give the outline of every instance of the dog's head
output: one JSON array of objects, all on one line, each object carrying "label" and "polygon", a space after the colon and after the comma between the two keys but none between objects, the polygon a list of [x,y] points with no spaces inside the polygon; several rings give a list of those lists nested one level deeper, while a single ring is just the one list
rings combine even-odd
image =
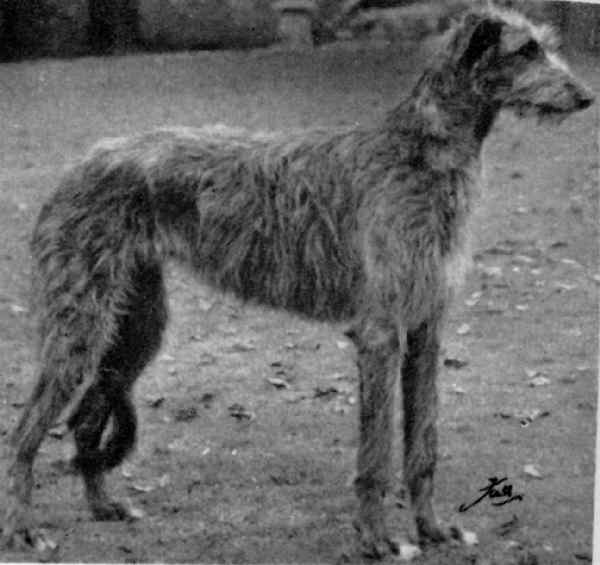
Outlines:
[{"label": "dog's head", "polygon": [[499,108],[504,107],[511,108],[521,115],[536,115],[542,118],[555,115],[565,116],[572,112],[586,108],[592,104],[594,97],[591,91],[571,74],[565,62],[556,54],[557,38],[553,30],[548,26],[534,24],[518,13],[489,9],[468,13],[457,27],[450,39],[449,50],[456,76],[476,95]]}]

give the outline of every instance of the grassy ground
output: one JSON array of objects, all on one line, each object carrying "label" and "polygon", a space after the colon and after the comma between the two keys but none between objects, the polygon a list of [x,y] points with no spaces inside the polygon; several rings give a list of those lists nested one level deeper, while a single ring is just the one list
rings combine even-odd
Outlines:
[{"label": "grassy ground", "polygon": [[[162,352],[136,388],[142,429],[136,454],[110,477],[111,489],[147,514],[132,524],[91,522],[82,500],[80,482],[51,464],[70,453],[70,441],[49,438],[38,459],[35,516],[60,545],[54,558],[62,561],[275,562],[353,562],[351,519],[356,505],[350,485],[356,446],[355,369],[352,350],[340,330],[218,296],[176,267],[170,268],[171,323]],[[441,370],[440,451],[436,493],[441,516],[479,532],[480,544],[476,549],[428,549],[419,563],[574,564],[591,560],[598,307],[597,113],[594,108],[553,128],[502,116],[486,149],[489,186],[476,226],[476,267],[451,313],[443,358],[467,363],[460,368],[445,366]],[[0,66],[0,219],[4,234],[0,260],[0,434],[4,442],[31,383],[33,368],[27,307],[28,239],[37,211],[68,163],[101,136],[134,132],[160,125],[221,123],[252,128],[276,128],[370,122],[406,92],[423,62],[422,55],[379,48],[352,51],[329,48],[310,56],[273,52],[152,55],[119,58],[32,62]],[[491,476],[506,476],[523,501],[495,508],[487,499],[461,515],[456,508],[475,499]],[[389,501],[390,520],[398,532],[406,532],[411,522],[398,472],[398,486]],[[599,90],[600,73],[592,60],[578,59],[574,68]],[[250,420],[231,417],[229,406],[239,404],[255,416]],[[6,551],[0,560],[28,560],[32,555]],[[284,379],[290,388],[277,389],[268,378]],[[526,473],[532,464],[541,476]]]}]

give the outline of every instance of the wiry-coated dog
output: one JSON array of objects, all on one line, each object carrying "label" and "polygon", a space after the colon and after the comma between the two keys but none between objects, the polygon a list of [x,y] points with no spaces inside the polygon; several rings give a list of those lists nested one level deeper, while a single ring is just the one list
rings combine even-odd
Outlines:
[{"label": "wiry-coated dog", "polygon": [[[590,106],[593,97],[552,51],[550,33],[516,14],[489,10],[467,14],[448,36],[447,43],[407,97],[374,128],[281,135],[255,136],[220,130],[162,130],[132,138],[105,141],[69,173],[41,211],[32,240],[35,306],[39,321],[39,369],[36,385],[12,437],[14,456],[9,469],[8,506],[3,535],[6,542],[36,540],[30,517],[33,459],[46,432],[83,382],[91,383],[70,419],[78,452],[73,462],[83,478],[92,515],[101,520],[126,518],[126,509],[105,493],[104,474],[119,463],[135,443],[136,419],[131,394],[133,383],[158,350],[167,317],[162,265],[170,257],[187,264],[215,287],[258,302],[319,319],[351,322],[348,334],[357,346],[360,381],[359,444],[355,489],[360,504],[355,524],[363,552],[377,557],[397,548],[386,531],[383,499],[390,486],[394,385],[400,372],[404,410],[404,472],[421,541],[442,541],[449,535],[434,515],[432,500],[436,459],[437,365],[441,325],[452,294],[469,262],[469,217],[480,189],[481,147],[501,108],[511,108],[520,115],[563,116]],[[105,443],[100,440],[109,421],[112,429]]]}]

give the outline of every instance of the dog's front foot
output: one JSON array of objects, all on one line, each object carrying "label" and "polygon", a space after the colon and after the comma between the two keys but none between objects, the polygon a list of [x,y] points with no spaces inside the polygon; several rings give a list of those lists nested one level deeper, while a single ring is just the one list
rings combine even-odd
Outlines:
[{"label": "dog's front foot", "polygon": [[441,524],[435,519],[426,519],[422,517],[416,517],[418,539],[421,544],[437,544],[449,541],[467,546],[472,546],[477,544],[478,540],[475,533],[464,529],[456,525],[445,526]]},{"label": "dog's front foot", "polygon": [[376,522],[356,519],[353,524],[357,534],[358,547],[359,551],[363,556],[374,559],[381,559],[390,554],[398,555],[399,551],[399,544],[389,536],[384,525],[380,520]]}]

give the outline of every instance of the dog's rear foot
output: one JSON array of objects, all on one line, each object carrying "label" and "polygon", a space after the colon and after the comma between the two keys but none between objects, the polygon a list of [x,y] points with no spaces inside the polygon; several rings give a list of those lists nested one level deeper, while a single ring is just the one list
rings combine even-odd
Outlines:
[{"label": "dog's rear foot", "polygon": [[28,551],[35,550],[42,560],[51,560],[57,549],[57,545],[42,529],[34,528],[28,511],[29,510],[18,504],[7,512],[0,539],[0,547],[6,549],[11,549],[19,551]]},{"label": "dog's rear foot", "polygon": [[124,505],[119,502],[108,499],[96,500],[90,503],[90,507],[94,520],[99,521],[130,521],[135,520],[138,516]]}]

